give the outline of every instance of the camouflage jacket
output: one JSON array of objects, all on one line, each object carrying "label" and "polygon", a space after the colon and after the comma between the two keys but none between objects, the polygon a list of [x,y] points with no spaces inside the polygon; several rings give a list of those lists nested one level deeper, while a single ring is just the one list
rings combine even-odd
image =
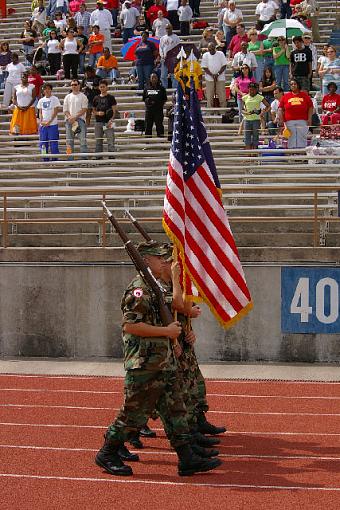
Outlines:
[{"label": "camouflage jacket", "polygon": [[[163,337],[142,337],[123,332],[124,354],[124,364],[125,370],[138,369],[143,369],[148,371],[175,370],[175,362],[169,338]],[[127,288],[122,298],[121,307],[123,315],[123,324],[143,322],[155,326],[162,326],[157,299],[141,277],[138,274],[131,282]]]}]

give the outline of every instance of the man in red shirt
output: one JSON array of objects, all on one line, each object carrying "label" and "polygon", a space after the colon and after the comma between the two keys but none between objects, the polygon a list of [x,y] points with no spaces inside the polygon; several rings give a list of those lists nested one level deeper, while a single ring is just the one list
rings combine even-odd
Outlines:
[{"label": "man in red shirt", "polygon": [[327,86],[329,93],[323,97],[322,102],[322,109],[324,113],[322,116],[322,125],[336,124],[340,124],[340,94],[337,93],[337,86],[335,82],[330,82]]},{"label": "man in red shirt", "polygon": [[113,21],[113,27],[116,27],[117,23],[119,8],[120,4],[119,0],[104,0],[104,8],[109,10],[111,13]]},{"label": "man in red shirt", "polygon": [[162,4],[162,0],[155,0],[155,4],[148,9],[146,13],[146,16],[149,22],[151,27],[152,27],[154,21],[157,19],[159,10],[160,11],[162,11],[164,17],[168,17],[168,13],[166,9]]},{"label": "man in red shirt", "polygon": [[288,148],[305,148],[307,145],[307,140],[308,128],[312,125],[313,104],[311,98],[306,92],[302,91],[299,83],[293,78],[290,83],[291,91],[284,94],[280,101],[279,106],[278,115],[279,119],[284,121],[286,127],[290,131],[290,135],[288,139]]},{"label": "man in red shirt", "polygon": [[245,26],[243,23],[239,23],[236,27],[236,35],[233,36],[231,40],[228,48],[230,53],[228,57],[233,58],[236,54],[237,53],[241,51],[241,44],[243,41],[248,43],[249,41],[248,37],[245,31]]}]

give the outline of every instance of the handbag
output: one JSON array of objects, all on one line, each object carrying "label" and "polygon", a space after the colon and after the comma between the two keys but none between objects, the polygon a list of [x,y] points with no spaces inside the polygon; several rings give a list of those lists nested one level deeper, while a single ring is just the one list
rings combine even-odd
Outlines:
[{"label": "handbag", "polygon": [[208,27],[208,22],[204,20],[197,20],[199,21],[194,21],[192,24],[192,28],[195,29],[206,29],[204,28]]}]

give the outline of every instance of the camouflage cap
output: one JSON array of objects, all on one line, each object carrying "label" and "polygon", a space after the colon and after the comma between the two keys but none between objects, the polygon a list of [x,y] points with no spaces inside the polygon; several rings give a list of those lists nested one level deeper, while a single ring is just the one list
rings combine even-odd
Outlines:
[{"label": "camouflage cap", "polygon": [[162,246],[165,252],[163,256],[166,262],[171,262],[173,259],[173,245],[169,243],[163,243],[163,245]]},{"label": "camouflage cap", "polygon": [[148,242],[143,242],[138,244],[137,247],[138,252],[139,251],[140,255],[145,256],[150,255],[164,257],[168,252],[168,250],[163,246],[165,245],[156,241],[150,241]]}]

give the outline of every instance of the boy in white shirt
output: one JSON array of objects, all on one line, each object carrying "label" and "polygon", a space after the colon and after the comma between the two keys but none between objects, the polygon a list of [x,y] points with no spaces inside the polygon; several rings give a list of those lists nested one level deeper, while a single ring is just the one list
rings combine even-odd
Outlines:
[{"label": "boy in white shirt", "polygon": [[[59,100],[56,96],[52,95],[53,88],[51,84],[45,82],[43,89],[44,96],[38,101],[37,108],[39,112],[40,124],[39,130],[40,150],[46,154],[59,154],[58,139],[59,141],[59,133],[57,117],[59,111],[61,111],[61,105]],[[49,158],[44,158],[45,162],[49,160]]]},{"label": "boy in white shirt", "polygon": [[154,21],[152,25],[152,30],[156,37],[159,39],[165,35],[166,35],[166,26],[167,26],[169,22],[167,18],[164,18],[163,12],[161,10],[157,12],[158,16]]},{"label": "boy in white shirt", "polygon": [[180,35],[183,36],[190,35],[190,23],[193,17],[193,12],[191,8],[188,4],[187,0],[181,0],[181,5],[178,10],[179,21],[180,23]]}]

